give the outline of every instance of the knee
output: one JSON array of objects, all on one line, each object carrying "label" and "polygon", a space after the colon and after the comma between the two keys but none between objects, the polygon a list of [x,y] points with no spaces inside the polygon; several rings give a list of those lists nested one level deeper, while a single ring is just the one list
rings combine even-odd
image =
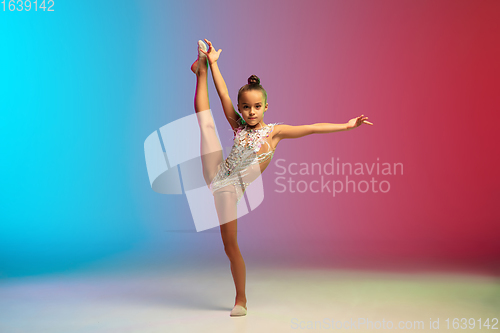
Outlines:
[{"label": "knee", "polygon": [[229,245],[225,245],[224,248],[226,254],[230,260],[234,260],[242,256],[241,255],[239,248],[237,244],[227,244]]}]

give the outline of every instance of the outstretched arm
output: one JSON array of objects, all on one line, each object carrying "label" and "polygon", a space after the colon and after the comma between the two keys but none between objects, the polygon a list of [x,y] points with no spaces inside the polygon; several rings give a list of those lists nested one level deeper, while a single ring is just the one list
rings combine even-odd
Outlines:
[{"label": "outstretched arm", "polygon": [[359,126],[364,123],[365,124],[373,125],[374,124],[366,120],[369,117],[364,117],[364,115],[351,119],[349,122],[343,124],[323,123],[319,123],[308,125],[293,126],[291,125],[280,125],[277,128],[277,132],[274,136],[278,141],[282,139],[300,138],[301,137],[312,134],[329,133],[341,131],[345,131],[353,129]]},{"label": "outstretched arm", "polygon": [[214,82],[217,92],[221,101],[222,105],[226,118],[230,124],[233,130],[239,127],[237,120],[241,117],[235,110],[229,95],[227,87],[220,71],[217,64],[217,61],[222,50],[215,51],[211,42],[206,39],[204,41],[208,44],[209,48],[207,52],[201,51],[207,55],[208,61],[211,69]]}]

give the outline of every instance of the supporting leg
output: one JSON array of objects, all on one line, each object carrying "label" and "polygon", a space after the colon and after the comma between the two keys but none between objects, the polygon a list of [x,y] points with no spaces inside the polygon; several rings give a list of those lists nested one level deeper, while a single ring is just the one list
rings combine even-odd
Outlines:
[{"label": "supporting leg", "polygon": [[230,261],[230,266],[236,290],[235,305],[240,305],[246,309],[246,304],[247,302],[245,290],[246,280],[246,267],[237,242],[237,219],[235,218],[229,222],[229,218],[236,217],[236,192],[228,191],[217,191],[214,196],[218,215],[221,222],[220,228],[225,252]]}]

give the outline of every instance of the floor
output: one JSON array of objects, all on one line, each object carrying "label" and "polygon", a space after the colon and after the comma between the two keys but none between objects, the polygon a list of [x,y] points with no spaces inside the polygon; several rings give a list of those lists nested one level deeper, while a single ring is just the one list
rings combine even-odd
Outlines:
[{"label": "floor", "polygon": [[498,319],[500,312],[500,282],[497,277],[476,275],[396,273],[344,270],[251,268],[247,270],[248,315],[244,317],[228,317],[234,301],[233,283],[228,266],[198,266],[196,270],[180,266],[161,270],[146,270],[108,273],[94,272],[27,277],[0,281],[0,333],[34,332],[70,333],[83,332],[139,332],[143,333],[162,332],[286,332],[331,330],[386,331],[390,328],[424,332],[447,329],[447,318],[452,329],[454,318],[467,318],[467,324],[455,324],[475,327],[466,331],[485,331],[486,327],[479,328],[479,319],[483,325],[488,318],[490,329],[499,329]]}]

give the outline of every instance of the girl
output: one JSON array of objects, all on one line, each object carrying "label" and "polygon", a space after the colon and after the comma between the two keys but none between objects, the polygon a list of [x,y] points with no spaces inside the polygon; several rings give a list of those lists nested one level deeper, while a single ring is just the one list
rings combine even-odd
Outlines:
[{"label": "girl", "polygon": [[[218,67],[217,62],[222,50],[215,51],[211,42],[205,39],[208,49],[203,41],[198,41],[198,58],[191,67],[196,76],[195,110],[197,115],[201,134],[201,155],[204,178],[214,196],[215,205],[220,224],[220,229],[225,252],[229,258],[231,270],[236,289],[235,305],[230,314],[232,316],[242,316],[247,314],[245,287],[246,273],[245,264],[237,244],[237,204],[242,197],[246,187],[266,169],[279,142],[283,139],[297,138],[316,133],[328,133],[353,129],[364,123],[372,125],[363,114],[343,124],[320,123],[309,125],[294,126],[282,124],[264,124],[264,113],[268,110],[267,95],[257,76],[253,75],[248,79],[248,84],[239,89],[237,106],[239,113],[236,112],[230,99],[226,85]],[[208,66],[210,67],[217,92],[220,98],[225,115],[235,134],[233,147],[226,160],[223,159],[222,148],[215,131],[215,127],[209,104],[207,81]]]}]

